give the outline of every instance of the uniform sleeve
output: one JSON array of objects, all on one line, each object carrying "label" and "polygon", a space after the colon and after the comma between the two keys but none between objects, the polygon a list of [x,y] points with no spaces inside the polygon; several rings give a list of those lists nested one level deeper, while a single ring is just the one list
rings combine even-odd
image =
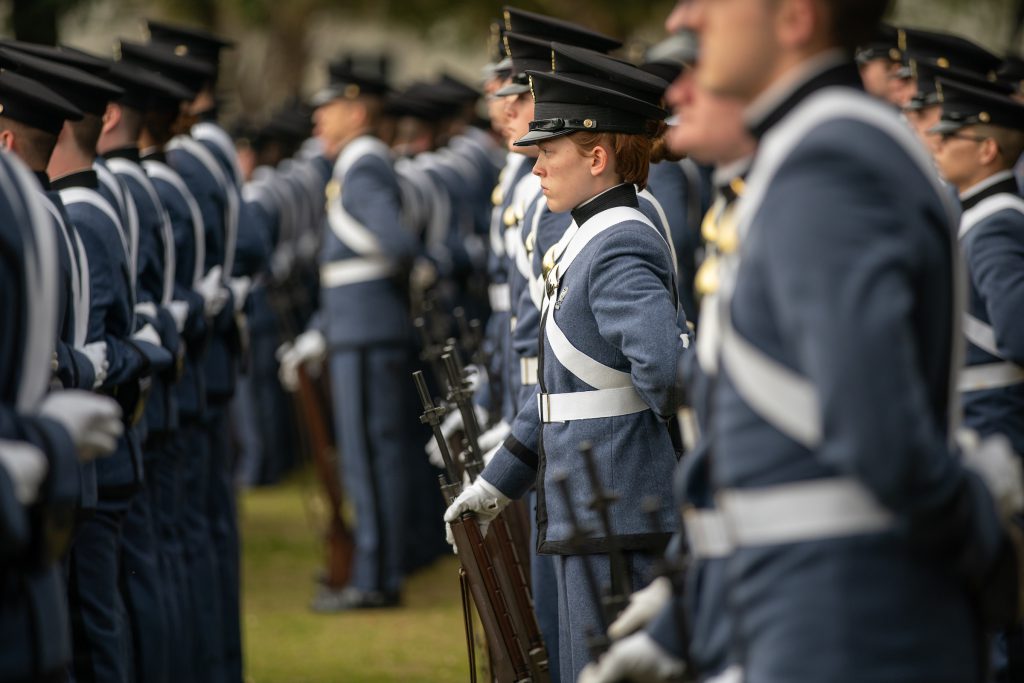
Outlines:
[{"label": "uniform sleeve", "polygon": [[145,363],[144,358],[125,338],[130,332],[124,322],[117,319],[117,296],[127,296],[117,284],[116,261],[110,254],[119,252],[120,247],[108,244],[97,234],[95,229],[82,223],[76,223],[88,256],[90,284],[90,309],[87,342],[103,341],[107,343],[108,374],[103,386],[112,387],[138,377]]},{"label": "uniform sleeve", "polygon": [[638,224],[618,227],[607,232],[596,247],[600,251],[590,265],[589,280],[590,305],[595,317],[599,333],[604,340],[622,352],[629,361],[633,385],[644,401],[663,419],[671,418],[681,403],[676,381],[676,371],[679,358],[687,351],[682,336],[686,328],[674,302],[671,273],[675,271],[662,240],[646,226]]},{"label": "uniform sleeve", "polygon": [[[822,411],[823,440],[816,456],[842,473],[858,478],[882,504],[910,521],[913,537],[931,551],[956,554],[955,562],[962,571],[978,576],[989,565],[1002,538],[992,501],[980,480],[966,472],[959,459],[950,453],[944,429],[931,410],[914,332],[916,266],[925,234],[937,234],[931,226],[906,225],[902,197],[862,171],[876,160],[850,161],[850,146],[834,136],[780,169],[761,210],[772,233],[763,236],[767,293],[788,347],[794,349],[798,367],[816,388]],[[799,195],[801,202],[786,201]]]},{"label": "uniform sleeve", "polygon": [[985,301],[989,321],[994,331],[998,349],[1006,359],[1018,364],[1024,364],[1024,264],[1024,214],[1008,211],[998,214],[990,220],[974,229],[966,246],[966,256],[972,283]]},{"label": "uniform sleeve", "polygon": [[481,476],[510,498],[518,498],[525,494],[536,481],[539,458],[538,459],[539,440],[541,425],[537,408],[537,396],[540,390],[538,385],[534,390],[532,397],[524,403],[512,423],[511,432],[485,469]]}]

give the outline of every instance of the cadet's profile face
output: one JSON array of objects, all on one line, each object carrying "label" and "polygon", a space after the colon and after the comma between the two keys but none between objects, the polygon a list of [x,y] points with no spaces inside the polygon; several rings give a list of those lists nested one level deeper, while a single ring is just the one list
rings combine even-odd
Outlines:
[{"label": "cadet's profile face", "polygon": [[736,97],[748,103],[754,99],[771,83],[777,68],[780,46],[777,36],[779,25],[784,23],[780,18],[784,13],[783,7],[796,0],[696,0],[688,15],[692,28],[699,33],[701,48],[699,79],[702,87],[714,93]]},{"label": "cadet's profile face", "polygon": [[488,116],[491,123],[492,130],[504,137],[506,124],[505,105],[504,98],[494,96],[494,93],[508,83],[509,79],[505,78],[491,78],[484,85],[484,93],[488,112]]},{"label": "cadet's profile face", "polygon": [[940,121],[942,110],[941,105],[933,105],[914,110],[906,110],[905,115],[918,137],[933,156],[936,154],[940,136],[927,132]]},{"label": "cadet's profile face", "polygon": [[703,164],[723,164],[738,160],[752,153],[754,143],[743,122],[743,105],[739,100],[711,93],[701,87],[698,82],[699,76],[692,71],[682,73],[667,91],[666,96],[678,119],[676,125],[669,128],[666,139],[670,148],[674,153],[688,156]]},{"label": "cadet's profile face", "polygon": [[895,64],[891,67],[888,85],[888,91],[887,98],[890,103],[898,107],[903,108],[907,106],[917,93],[917,84],[915,79],[901,77],[896,74],[901,68],[900,64]]},{"label": "cadet's profile face", "polygon": [[595,187],[594,156],[584,156],[568,135],[541,141],[537,147],[539,154],[532,172],[540,178],[542,190],[551,211],[556,212],[568,211],[596,195]]},{"label": "cadet's profile face", "polygon": [[525,154],[529,156],[535,156],[536,147],[514,147],[512,143],[529,133],[529,123],[534,119],[534,100],[530,91],[517,95],[505,97],[505,128],[504,132],[509,150]]},{"label": "cadet's profile face", "polygon": [[944,178],[962,192],[983,179],[985,174],[985,166],[986,144],[995,144],[989,139],[981,137],[974,126],[967,126],[951,134],[936,136],[935,155],[937,167]]},{"label": "cadet's profile face", "polygon": [[341,98],[336,98],[316,109],[313,116],[314,124],[314,135],[321,140],[328,154],[336,153],[342,143],[349,139],[358,129],[362,124],[359,114],[361,109],[355,101]]},{"label": "cadet's profile face", "polygon": [[891,61],[886,58],[879,58],[870,60],[860,65],[859,70],[866,92],[875,97],[882,100],[888,100],[890,86],[889,79]]}]

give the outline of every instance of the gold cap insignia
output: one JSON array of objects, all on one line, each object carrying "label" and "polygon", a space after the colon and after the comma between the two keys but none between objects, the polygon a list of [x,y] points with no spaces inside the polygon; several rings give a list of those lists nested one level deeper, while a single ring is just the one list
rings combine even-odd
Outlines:
[{"label": "gold cap insignia", "polygon": [[583,126],[588,129],[593,128],[596,126],[596,121],[588,118],[583,121]]},{"label": "gold cap insignia", "polygon": [[188,46],[183,44],[178,44],[174,49],[174,54],[180,57],[187,56],[189,52]]},{"label": "gold cap insignia", "polygon": [[344,92],[344,96],[349,99],[353,99],[359,96],[360,92],[360,87],[356,84],[350,84],[345,87]]},{"label": "gold cap insignia", "polygon": [[991,117],[989,113],[985,111],[979,112],[978,119],[983,123],[988,123],[991,121]]},{"label": "gold cap insignia", "polygon": [[950,67],[950,63],[948,59],[944,57],[940,57],[936,63],[940,68],[947,69]]},{"label": "gold cap insignia", "polygon": [[896,48],[890,48],[889,52],[889,56],[890,60],[895,62],[897,61],[901,61],[902,57],[902,54],[900,50]]}]

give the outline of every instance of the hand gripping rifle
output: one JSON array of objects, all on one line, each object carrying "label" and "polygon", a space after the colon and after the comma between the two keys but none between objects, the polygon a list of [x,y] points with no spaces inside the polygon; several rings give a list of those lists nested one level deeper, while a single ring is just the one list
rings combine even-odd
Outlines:
[{"label": "hand gripping rifle", "polygon": [[[497,566],[499,582],[509,599],[512,615],[517,631],[526,645],[534,681],[546,681],[549,675],[548,670],[549,664],[547,654],[536,618],[527,573],[525,569],[528,554],[521,552],[509,527],[509,517],[517,512],[511,505],[490,524],[490,532],[485,541]],[[449,385],[449,399],[456,405],[463,417],[466,440],[466,449],[464,457],[465,472],[472,483],[483,469],[482,453],[479,444],[480,429],[472,406],[470,393],[454,349],[449,348],[443,357]]]},{"label": "hand gripping rifle", "polygon": [[618,499],[618,495],[604,489],[597,468],[592,446],[589,442],[582,442],[579,447],[585,463],[588,478],[593,495],[588,504],[589,508],[597,514],[605,539],[611,570],[611,583],[608,591],[601,602],[607,622],[613,620],[627,605],[632,591],[631,582],[626,567],[625,557],[618,541],[618,537],[612,528],[609,507]]},{"label": "hand gripping rifle", "polygon": [[[464,614],[471,679],[476,682],[475,651],[473,646],[471,617],[465,602],[467,585],[481,619],[491,654],[493,676],[500,683],[530,683],[535,680],[531,676],[526,649],[517,632],[508,599],[498,579],[499,570],[481,532],[474,514],[468,511],[450,526],[458,548],[461,567],[460,578],[463,588]],[[412,374],[424,409],[420,420],[431,427],[448,472],[439,476],[441,490],[447,504],[451,504],[461,491],[459,475],[440,427],[445,411],[444,407],[434,405],[421,370]]]}]

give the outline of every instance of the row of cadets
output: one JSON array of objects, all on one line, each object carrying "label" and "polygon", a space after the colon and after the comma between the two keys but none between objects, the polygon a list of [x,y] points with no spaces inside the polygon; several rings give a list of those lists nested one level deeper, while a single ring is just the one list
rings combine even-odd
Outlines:
[{"label": "row of cadets", "polygon": [[[541,151],[534,167],[551,212],[571,211],[572,220],[548,273],[540,327],[539,384],[534,397],[518,411],[509,435],[480,476],[446,512],[446,520],[472,509],[485,523],[514,497],[520,497],[536,482],[539,552],[555,555],[560,680],[575,680],[587,659],[584,634],[598,623],[600,606],[586,593],[582,563],[589,562],[602,583],[610,576],[607,539],[598,534],[584,550],[570,543],[568,504],[553,488],[558,475],[566,475],[574,501],[595,496],[577,448],[583,440],[593,443],[601,478],[613,482],[624,500],[636,501],[653,494],[667,502],[677,455],[666,422],[676,406],[675,367],[687,347],[686,324],[677,303],[676,266],[666,231],[656,226],[638,209],[637,187],[646,183],[652,144],[664,120],[660,91],[651,99],[640,99],[618,89],[617,77],[630,67],[607,68],[602,86],[572,74],[529,71],[536,107],[527,134],[513,141],[519,146],[538,145]],[[649,581],[650,564],[678,524],[667,508],[653,522],[634,504],[611,508],[612,527],[628,557],[630,584],[639,587]],[[592,528],[593,516],[576,511]],[[638,70],[632,82],[642,82],[646,74]]]},{"label": "row of cadets", "polygon": [[251,205],[252,212],[261,212],[271,219],[270,242],[273,248],[266,275],[255,279],[249,294],[246,313],[249,347],[246,372],[239,377],[234,428],[239,438],[236,477],[241,485],[269,484],[279,480],[297,463],[295,448],[297,427],[289,400],[277,378],[276,348],[306,326],[318,276],[315,266],[318,225],[322,224],[323,194],[331,168],[323,157],[300,158],[301,145],[311,137],[311,108],[298,101],[288,101],[278,108],[264,125],[253,130],[234,131],[243,180],[242,199]]},{"label": "row of cadets", "polygon": [[221,627],[211,648],[220,664],[214,667],[228,680],[240,680],[242,673],[240,603],[239,548],[229,433],[229,404],[234,394],[239,360],[244,348],[244,307],[252,275],[263,268],[269,256],[269,227],[255,205],[242,201],[240,172],[232,139],[215,122],[217,111],[216,89],[222,51],[232,43],[202,30],[148,21],[150,40],[135,56],[192,91],[195,97],[185,106],[176,130],[187,131],[173,137],[166,145],[166,162],[178,173],[199,206],[205,233],[205,281],[214,292],[213,298],[223,302],[215,312],[203,357],[206,401],[196,436],[206,457],[206,510],[214,551]]},{"label": "row of cadets", "polygon": [[[1008,96],[1013,87],[993,88],[990,80],[981,88],[976,80],[941,73],[934,82],[942,117],[928,132],[936,138],[932,147],[938,169],[945,180],[956,190],[962,211],[957,236],[968,277],[968,296],[961,326],[967,343],[966,362],[958,382],[968,442],[968,448],[977,448],[977,440],[1002,435],[1019,458],[1024,452],[1024,329],[1019,314],[1024,298],[1024,281],[1020,278],[1024,259],[1024,199],[1013,175],[1013,165],[1024,151],[1024,105]],[[1024,639],[1019,622],[999,635],[992,664],[995,675],[1013,681],[1024,677]],[[1008,593],[1001,598],[1011,602],[1015,595]]]},{"label": "row of cadets", "polygon": [[7,325],[3,327],[0,364],[0,560],[3,578],[0,588],[0,627],[5,645],[0,656],[0,681],[64,681],[72,650],[64,573],[61,564],[75,531],[82,489],[81,465],[114,451],[124,428],[119,407],[114,400],[79,390],[60,390],[57,342],[63,321],[59,315],[64,283],[58,276],[65,234],[46,207],[39,183],[13,150],[21,146],[41,174],[46,161],[22,138],[31,138],[36,131],[54,141],[66,116],[81,116],[70,103],[43,86],[5,70],[0,73],[0,137],[4,150],[0,155],[1,207],[0,236],[5,257],[0,273]]},{"label": "row of cadets", "polygon": [[[114,180],[114,204],[102,195],[102,184],[94,167],[96,146],[108,102],[121,96],[124,91],[108,82],[65,63],[90,62],[61,54],[52,60],[4,47],[2,57],[4,63],[59,90],[84,113],[81,121],[65,123],[46,168],[71,225],[78,231],[88,263],[90,306],[87,340],[105,340],[110,368],[101,388],[117,398],[125,412],[128,429],[113,458],[99,462],[96,473],[98,498],[95,511],[82,522],[72,549],[69,568],[69,599],[73,617],[75,650],[74,669],[77,677],[125,679],[131,675],[131,661],[122,656],[125,649],[145,641],[130,632],[129,625],[157,619],[156,633],[164,638],[162,605],[133,612],[132,592],[158,602],[160,593],[141,450],[145,426],[141,420],[151,376],[172,367],[173,358],[150,319],[136,315],[135,271],[138,227],[122,209],[123,189]],[[175,335],[169,334],[172,350]]]}]

